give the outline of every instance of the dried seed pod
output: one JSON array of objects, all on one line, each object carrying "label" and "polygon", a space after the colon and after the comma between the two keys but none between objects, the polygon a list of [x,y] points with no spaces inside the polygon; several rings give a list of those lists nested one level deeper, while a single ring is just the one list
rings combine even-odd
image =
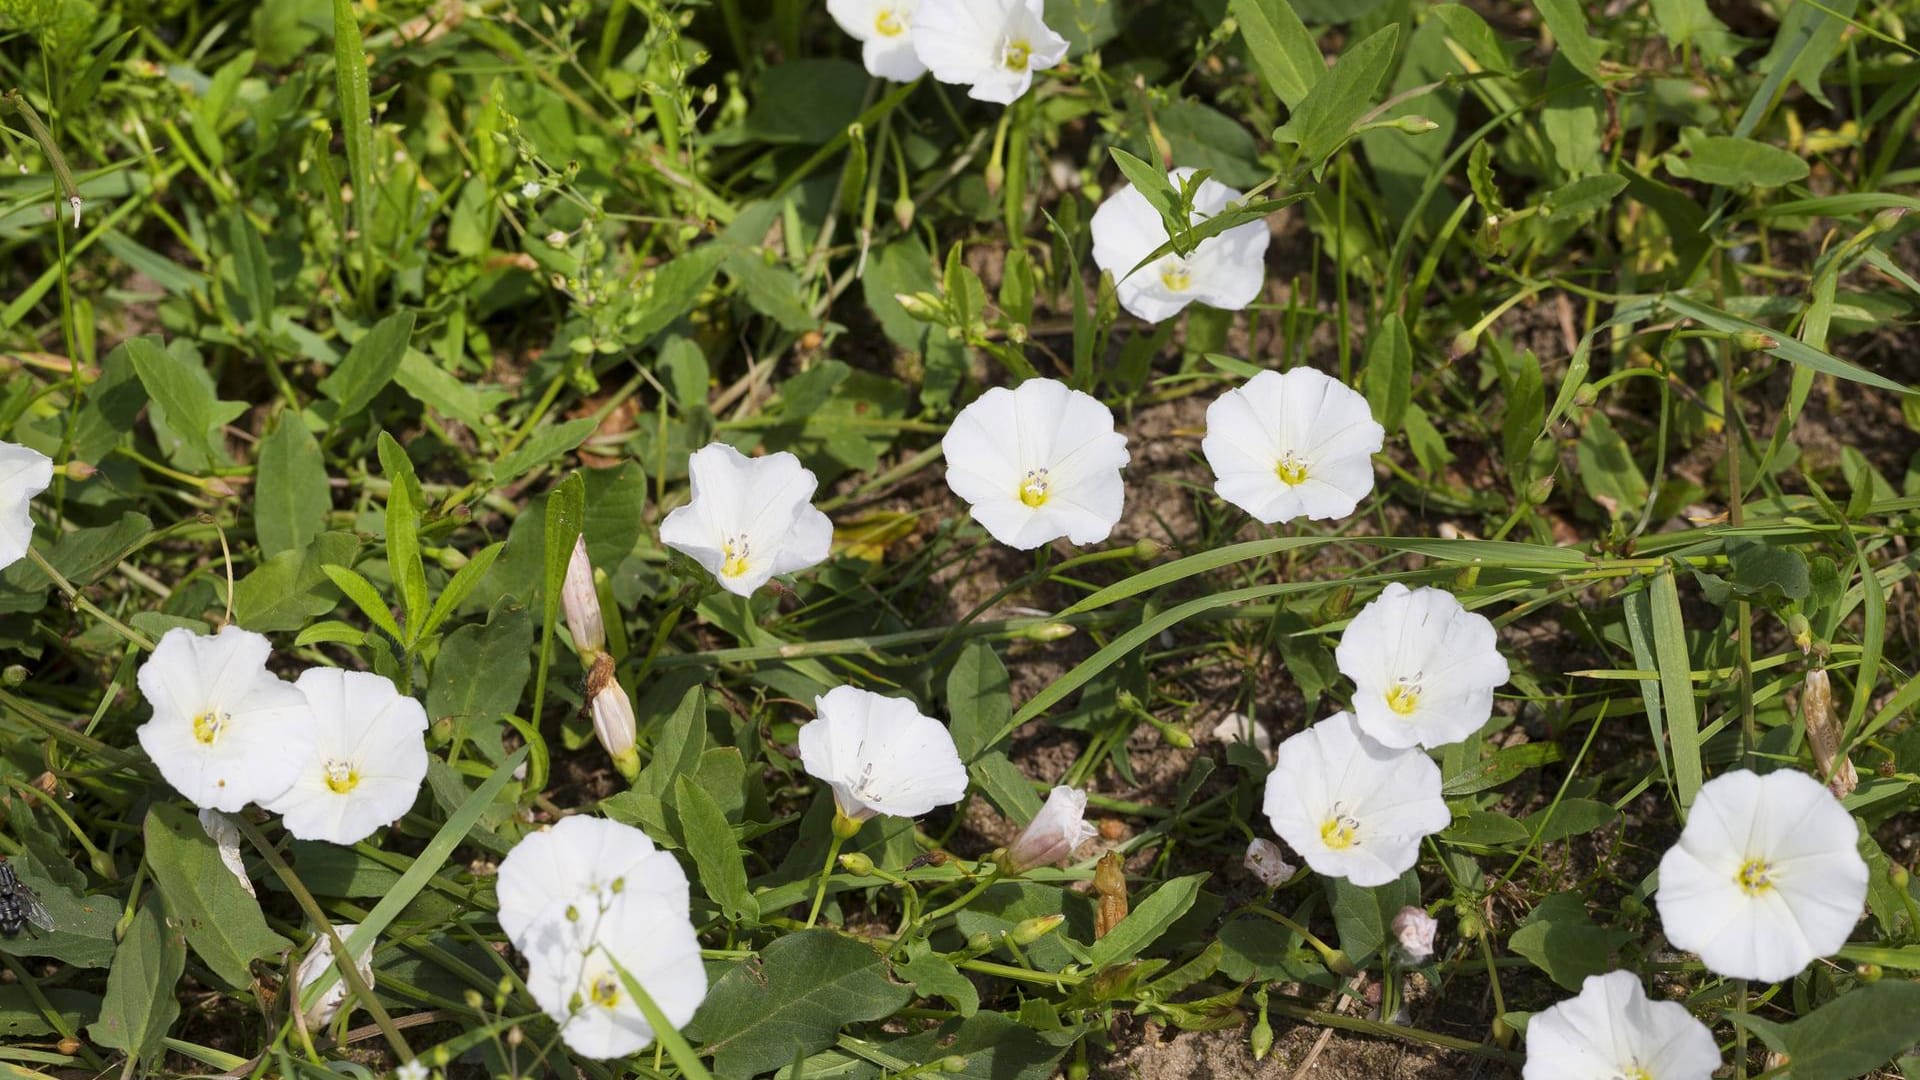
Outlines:
[{"label": "dried seed pod", "polygon": [[1128,914],[1128,897],[1123,858],[1116,850],[1104,856],[1096,866],[1094,884],[1098,897],[1095,926],[1095,939],[1103,937]]},{"label": "dried seed pod", "polygon": [[1801,698],[1802,711],[1809,744],[1822,777],[1836,797],[1844,798],[1858,787],[1858,775],[1849,758],[1841,752],[1842,731],[1840,722],[1834,713],[1830,683],[1826,669],[1816,668],[1806,672]]}]

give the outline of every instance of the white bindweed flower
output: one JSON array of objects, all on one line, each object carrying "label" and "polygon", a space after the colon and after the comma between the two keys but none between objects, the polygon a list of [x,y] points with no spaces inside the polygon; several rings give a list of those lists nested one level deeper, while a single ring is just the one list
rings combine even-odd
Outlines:
[{"label": "white bindweed flower", "polygon": [[827,516],[810,505],[818,480],[793,454],[783,451],[752,459],[725,443],[713,443],[692,454],[689,461],[690,503],[672,511],[660,525],[661,542],[699,562],[727,591],[746,597],[776,575],[794,572],[824,561],[830,553],[833,529]]},{"label": "white bindweed flower", "polygon": [[152,717],[136,731],[139,742],[167,782],[197,806],[234,813],[250,802],[272,800],[286,791],[311,754],[314,743],[313,716],[304,694],[266,669],[271,644],[260,634],[227,625],[214,635],[197,635],[183,627],[167,631],[138,672],[137,685],[152,707]]},{"label": "white bindweed flower", "polygon": [[[338,1015],[349,996],[350,987],[344,977],[339,977],[305,1010],[304,1019],[310,1030],[324,1027]],[[296,968],[296,982],[301,991],[317,982],[334,963],[334,951],[331,939],[324,934],[315,933],[311,949]],[[371,959],[374,945],[370,942],[365,951],[355,958],[355,968],[370,990],[374,987],[375,979]],[[333,923],[334,932],[344,944],[356,928],[356,924]]]},{"label": "white bindweed flower", "polygon": [[239,849],[240,835],[238,828],[228,816],[216,810],[202,809],[197,814],[199,823],[208,837],[214,841],[223,864],[250,896],[257,896],[255,887],[248,875]]},{"label": "white bindweed flower", "polygon": [[1051,68],[1064,58],[1070,44],[1043,22],[1043,0],[929,0],[917,9],[912,24],[913,47],[920,61],[940,82],[969,86],[968,96],[977,100],[1008,105],[1027,93],[1035,71]]},{"label": "white bindweed flower", "polygon": [[1278,845],[1263,838],[1256,838],[1249,842],[1242,864],[1253,876],[1269,888],[1274,888],[1291,878],[1298,869],[1285,860],[1284,854]]},{"label": "white bindweed flower", "polygon": [[1053,788],[1041,810],[1007,849],[1006,860],[1011,872],[1018,873],[1039,866],[1057,864],[1071,857],[1078,847],[1095,836],[1099,830],[1084,820],[1088,793],[1063,785]]},{"label": "white bindweed flower", "polygon": [[1711,1030],[1676,1002],[1649,1000],[1636,976],[1624,970],[1586,977],[1579,996],[1558,1003],[1534,1016],[1527,1027],[1523,1080],[1708,1080],[1723,1062]]},{"label": "white bindweed flower", "polygon": [[1201,448],[1216,477],[1216,491],[1223,498],[1266,525],[1299,519],[1322,520],[1346,517],[1372,491],[1374,479],[1371,457],[1383,447],[1384,430],[1373,418],[1365,397],[1335,379],[1312,368],[1298,367],[1284,373],[1264,371],[1214,401],[1207,410],[1207,432]]},{"label": "white bindweed flower", "polygon": [[1320,875],[1346,878],[1359,887],[1374,887],[1392,882],[1417,862],[1420,839],[1446,828],[1452,818],[1443,797],[1441,769],[1421,751],[1386,747],[1366,736],[1350,713],[1340,712],[1281,742],[1275,768],[1267,780],[1263,808],[1276,832]]},{"label": "white bindweed flower", "polygon": [[351,846],[406,814],[417,797],[429,765],[424,741],[428,725],[425,709],[413,697],[401,695],[392,681],[378,674],[331,668],[314,668],[303,672],[295,684],[311,709],[315,741],[290,787],[281,795],[261,803],[265,809],[282,815],[288,832],[296,838]]},{"label": "white bindweed flower", "polygon": [[563,917],[569,907],[578,912],[597,910],[617,894],[644,892],[658,894],[683,915],[689,904],[689,886],[684,871],[672,855],[659,849],[640,829],[602,818],[575,815],[520,840],[501,862],[496,881],[499,923],[515,946],[527,953],[532,933],[539,922]]},{"label": "white bindweed flower", "polygon": [[828,0],[827,10],[844,32],[862,43],[863,64],[871,75],[899,82],[911,81],[928,70],[915,51],[912,29],[919,0]]},{"label": "white bindweed flower", "polygon": [[1114,430],[1113,413],[1096,399],[1052,379],[1030,379],[1014,389],[991,388],[959,413],[942,441],[949,487],[970,506],[971,515],[999,542],[1026,551],[1062,537],[1083,545],[1105,540],[1121,517],[1124,499],[1121,470],[1129,460],[1125,437]]},{"label": "white bindweed flower", "polygon": [[805,772],[831,785],[839,818],[856,824],[879,814],[911,819],[959,801],[965,794],[969,778],[946,725],[920,713],[911,700],[889,697],[843,685],[815,699],[817,718],[799,727],[798,743]]},{"label": "white bindweed flower", "polygon": [[541,919],[523,950],[529,961],[527,986],[538,1005],[558,1024],[562,1040],[577,1054],[602,1061],[627,1056],[651,1045],[656,1035],[622,976],[622,972],[640,985],[675,1029],[690,1021],[706,994],[707,982],[698,939],[685,905],[654,892],[636,889],[604,896],[604,904],[570,911],[568,917]]},{"label": "white bindweed flower", "polygon": [[1763,776],[1741,769],[1721,776],[1701,786],[1679,839],[1662,859],[1655,899],[1665,934],[1674,946],[1697,953],[1708,969],[1726,977],[1779,982],[1793,977],[1812,961],[1839,951],[1862,914],[1870,873],[1857,848],[1857,827],[1851,815],[1823,784],[1801,772],[1783,769]]},{"label": "white bindweed flower", "polygon": [[[1264,260],[1270,237],[1265,220],[1248,221],[1203,240],[1185,257],[1171,251],[1143,267],[1139,263],[1169,241],[1164,220],[1145,195],[1130,184],[1105,199],[1092,217],[1093,257],[1100,269],[1112,273],[1119,302],[1129,312],[1150,323],[1164,322],[1195,301],[1223,310],[1241,310],[1257,299],[1264,281]],[[1244,193],[1208,178],[1195,191],[1191,221],[1196,224],[1221,213]],[[1177,190],[1195,170],[1180,167],[1169,174]]]},{"label": "white bindweed flower", "polygon": [[1351,620],[1334,652],[1339,670],[1355,682],[1354,710],[1362,731],[1390,748],[1436,747],[1465,740],[1487,723],[1492,713],[1493,690],[1509,680],[1509,666],[1499,652],[1496,632],[1488,618],[1468,611],[1448,592],[1427,586],[1414,590],[1395,582]]},{"label": "white bindweed flower", "polygon": [[25,557],[30,547],[33,524],[29,508],[30,500],[49,486],[53,476],[53,461],[39,452],[17,444],[0,442],[0,570]]},{"label": "white bindweed flower", "polygon": [[562,585],[562,607],[569,632],[576,649],[588,663],[605,649],[606,641],[604,618],[598,595],[593,568],[586,549],[584,535],[580,535],[576,541]]},{"label": "white bindweed flower", "polygon": [[1423,908],[1408,904],[1393,917],[1390,928],[1395,940],[1399,957],[1405,964],[1418,965],[1423,963],[1433,955],[1438,927],[1438,922]]}]

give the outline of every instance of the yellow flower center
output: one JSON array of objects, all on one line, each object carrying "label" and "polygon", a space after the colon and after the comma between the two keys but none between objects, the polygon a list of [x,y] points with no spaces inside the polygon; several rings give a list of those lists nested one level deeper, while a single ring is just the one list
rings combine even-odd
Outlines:
[{"label": "yellow flower center", "polygon": [[200,744],[212,746],[230,723],[230,715],[211,709],[193,718],[193,734]]},{"label": "yellow flower center", "polygon": [[618,978],[611,972],[601,974],[590,987],[590,998],[595,1005],[608,1009],[616,1008],[621,1000],[621,990]]},{"label": "yellow flower center", "polygon": [[1029,68],[1032,50],[1031,43],[1024,39],[1014,39],[1006,42],[1002,51],[1002,65],[1011,71],[1024,71]]},{"label": "yellow flower center", "polygon": [[1185,263],[1177,259],[1169,259],[1164,263],[1160,272],[1161,281],[1166,288],[1174,292],[1184,292],[1192,286],[1192,273]]},{"label": "yellow flower center", "polygon": [[352,762],[330,759],[323,764],[328,789],[337,794],[346,794],[354,790],[360,781],[357,769]]},{"label": "yellow flower center", "polygon": [[874,23],[875,30],[884,37],[897,37],[907,29],[894,10],[890,8],[883,8],[877,13]]},{"label": "yellow flower center", "polygon": [[1289,486],[1298,486],[1308,478],[1308,465],[1297,458],[1290,450],[1276,463],[1275,472],[1280,481]]},{"label": "yellow flower center", "polygon": [[749,569],[749,545],[745,537],[727,539],[722,546],[723,562],[721,569],[722,575],[729,578],[736,578],[745,575]]},{"label": "yellow flower center", "polygon": [[1401,716],[1411,715],[1417,707],[1420,695],[1420,687],[1401,681],[1389,689],[1386,695],[1386,703],[1391,710]]},{"label": "yellow flower center", "polygon": [[1359,822],[1350,816],[1337,813],[1322,824],[1320,832],[1324,844],[1329,848],[1335,850],[1345,850],[1359,843],[1357,833]]},{"label": "yellow flower center", "polygon": [[1038,508],[1047,502],[1049,497],[1049,478],[1047,469],[1029,469],[1019,488],[1019,495],[1023,504],[1032,508]]},{"label": "yellow flower center", "polygon": [[1654,1080],[1653,1075],[1645,1069],[1637,1065],[1629,1065],[1619,1075],[1618,1080]]},{"label": "yellow flower center", "polygon": [[1773,889],[1774,885],[1772,880],[1773,868],[1769,862],[1760,858],[1750,858],[1742,864],[1736,876],[1736,881],[1743,892],[1750,896],[1760,896]]}]

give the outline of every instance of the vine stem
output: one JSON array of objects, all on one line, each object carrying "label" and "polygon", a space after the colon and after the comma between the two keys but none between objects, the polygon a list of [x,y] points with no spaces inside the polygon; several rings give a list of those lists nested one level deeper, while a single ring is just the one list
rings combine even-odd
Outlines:
[{"label": "vine stem", "polygon": [[27,557],[43,571],[73,606],[99,620],[136,646],[150,652],[155,649],[155,643],[143,633],[123,623],[100,608],[88,599],[51,564],[39,550],[28,546]]}]

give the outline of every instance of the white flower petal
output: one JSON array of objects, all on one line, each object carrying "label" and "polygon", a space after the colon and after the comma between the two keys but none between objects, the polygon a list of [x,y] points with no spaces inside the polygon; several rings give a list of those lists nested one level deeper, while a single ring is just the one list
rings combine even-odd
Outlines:
[{"label": "white flower petal", "polygon": [[[317,982],[334,963],[335,955],[331,938],[323,934],[315,933],[311,947],[296,969],[296,984],[302,991]],[[310,1030],[324,1027],[336,1017],[349,996],[350,986],[344,978],[337,978],[307,1010],[304,1018]],[[354,967],[370,990],[375,987],[375,975],[371,960],[375,942],[370,942],[364,951],[355,957]],[[358,924],[332,923],[335,934],[344,944]]]},{"label": "white flower petal", "polygon": [[[1270,235],[1264,221],[1247,222],[1202,240],[1185,258],[1171,253],[1134,272],[1134,267],[1170,240],[1163,219],[1145,195],[1129,184],[1102,202],[1091,222],[1094,261],[1115,278],[1117,296],[1125,310],[1149,322],[1165,321],[1196,300],[1227,311],[1244,308],[1258,298],[1264,283],[1264,258]],[[1196,224],[1219,213],[1243,194],[1209,178],[1195,191],[1192,220]],[[1177,187],[1195,170],[1180,167],[1168,175]]]},{"label": "white flower petal", "polygon": [[1066,54],[1067,41],[1044,24],[1039,3],[1022,0],[939,0],[921,5],[913,21],[913,46],[920,60],[940,82],[968,86],[970,98],[1009,105],[1030,88],[1033,72],[1053,67]]},{"label": "white flower petal", "polygon": [[1649,1001],[1637,977],[1622,970],[1586,977],[1579,995],[1534,1015],[1527,1029],[1524,1080],[1616,1080],[1623,1076],[1648,1076],[1666,1080],[1708,1080],[1723,1062],[1711,1031],[1678,1003]]},{"label": "white flower petal", "polygon": [[690,557],[711,573],[725,590],[747,597],[777,574],[791,573],[824,561],[830,553],[832,526],[826,516],[811,505],[818,479],[793,454],[783,451],[751,459],[725,443],[712,443],[689,456],[690,503],[669,513],[659,528],[663,544]]},{"label": "white flower petal", "polygon": [[841,813],[857,821],[879,814],[911,818],[959,801],[965,794],[969,778],[946,725],[920,713],[912,702],[843,685],[816,699],[817,719],[801,726],[798,737],[803,766],[809,774],[831,786]]},{"label": "white flower petal", "polygon": [[32,448],[0,441],[0,570],[25,557],[30,545],[33,526],[29,507],[31,499],[49,487],[53,476],[53,461]]},{"label": "white flower petal", "polygon": [[1124,487],[1120,471],[1129,460],[1125,437],[1114,430],[1111,410],[1093,398],[1051,379],[1030,379],[1014,389],[992,388],[966,407],[954,421],[942,443],[950,488],[970,506],[972,516],[999,542],[1026,551],[1064,536],[1079,545],[1104,541],[1123,513]]},{"label": "white flower petal", "polygon": [[1371,456],[1383,446],[1384,430],[1374,421],[1363,396],[1321,372],[1305,367],[1282,373],[1266,371],[1221,396],[1207,410],[1207,433],[1201,447],[1217,477],[1216,492],[1267,525],[1301,517],[1318,520],[1348,516],[1373,489]]},{"label": "white flower petal", "polygon": [[137,739],[167,782],[198,807],[234,813],[250,802],[264,802],[285,793],[310,752],[314,741],[311,712],[300,690],[276,677],[265,668],[271,645],[264,636],[229,625],[214,635],[196,635],[183,627],[167,631],[138,671],[137,684],[153,708],[153,716],[137,730]]},{"label": "white flower petal", "polygon": [[500,925],[517,948],[528,951],[532,929],[542,919],[572,906],[580,910],[595,910],[614,893],[647,892],[658,894],[672,907],[685,912],[690,900],[686,874],[671,854],[660,850],[640,829],[602,818],[575,815],[520,840],[501,863],[495,883]]},{"label": "white flower petal", "polygon": [[417,797],[429,764],[424,739],[428,724],[424,708],[412,697],[401,695],[390,679],[373,673],[315,667],[302,673],[296,684],[311,712],[315,741],[287,792],[261,805],[282,815],[288,832],[297,838],[351,846],[406,814]]},{"label": "white flower petal", "polygon": [[1452,818],[1443,798],[1441,770],[1422,751],[1386,748],[1364,735],[1351,714],[1341,712],[1285,740],[1276,749],[1276,765],[1267,782],[1263,807],[1274,829],[1317,872],[1369,888],[1393,881],[1416,863],[1421,839],[1445,828]]},{"label": "white flower petal", "polygon": [[685,907],[657,893],[634,890],[605,895],[603,905],[574,912],[574,918],[548,917],[531,926],[524,951],[529,959],[528,989],[542,1009],[559,1025],[562,1040],[577,1054],[606,1061],[636,1053],[652,1043],[656,1034],[627,988],[621,972],[640,984],[675,1029],[689,1022],[706,994],[707,982],[698,939]]},{"label": "white flower petal", "polygon": [[1352,619],[1334,652],[1340,671],[1355,682],[1354,711],[1363,731],[1390,747],[1436,747],[1463,740],[1482,728],[1492,716],[1492,690],[1507,681],[1510,669],[1497,650],[1497,636],[1487,618],[1468,611],[1445,590],[1427,587],[1411,590],[1394,582]]}]

